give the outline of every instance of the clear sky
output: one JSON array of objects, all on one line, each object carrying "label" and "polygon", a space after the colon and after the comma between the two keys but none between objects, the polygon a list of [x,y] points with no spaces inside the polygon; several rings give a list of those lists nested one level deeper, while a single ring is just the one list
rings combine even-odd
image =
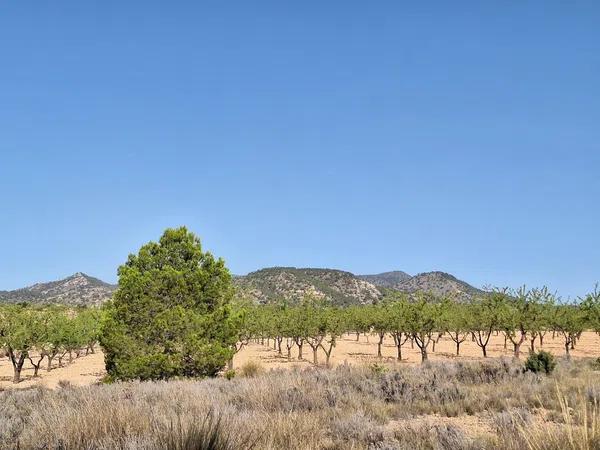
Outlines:
[{"label": "clear sky", "polygon": [[4,2],[0,11],[0,289],[12,289],[82,271],[112,282],[116,280],[116,267],[143,243],[158,238],[165,227],[184,224],[201,236],[205,248],[225,258],[232,272],[239,274],[272,265],[331,267],[365,274],[397,269],[412,273],[445,270],[475,285],[548,285],[567,298],[586,293],[600,278],[600,2],[450,2],[346,1],[262,2]]}]

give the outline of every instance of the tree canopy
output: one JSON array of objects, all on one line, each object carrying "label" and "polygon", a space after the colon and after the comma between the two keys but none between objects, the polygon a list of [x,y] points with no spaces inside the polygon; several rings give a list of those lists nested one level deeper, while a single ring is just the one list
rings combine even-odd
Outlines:
[{"label": "tree canopy", "polygon": [[231,276],[222,259],[217,259],[208,252],[203,252],[199,238],[182,226],[176,229],[167,229],[158,242],[151,242],[143,246],[136,255],[130,255],[126,263],[118,269],[119,283],[112,301],[106,305],[107,314],[101,330],[101,343],[104,349],[107,372],[112,379],[167,379],[173,377],[198,377],[215,375],[233,355],[238,336],[229,310],[233,294]]}]

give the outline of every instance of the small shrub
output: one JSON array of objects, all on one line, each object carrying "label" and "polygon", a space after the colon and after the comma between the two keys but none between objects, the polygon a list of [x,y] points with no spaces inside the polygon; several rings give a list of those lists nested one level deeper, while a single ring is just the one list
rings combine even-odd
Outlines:
[{"label": "small shrub", "polygon": [[600,370],[600,357],[591,362],[591,368],[594,370]]},{"label": "small shrub", "polygon": [[380,363],[374,363],[369,366],[369,367],[371,371],[375,374],[382,374],[387,372],[388,370],[388,368],[384,365]]},{"label": "small shrub", "polygon": [[227,380],[232,380],[236,375],[236,371],[232,369],[228,369],[230,370],[225,371],[224,376]]},{"label": "small shrub", "polygon": [[254,361],[248,361],[241,367],[240,371],[240,375],[244,377],[254,377],[258,375],[264,371],[264,370],[261,364]]},{"label": "small shrub", "polygon": [[71,382],[67,380],[62,379],[58,381],[58,387],[62,389],[64,389],[71,388],[72,386]]},{"label": "small shrub", "polygon": [[528,358],[525,363],[525,370],[530,371],[534,373],[542,373],[549,374],[553,371],[556,366],[556,362],[552,354],[548,352],[544,351],[539,351],[541,352],[531,354]]}]

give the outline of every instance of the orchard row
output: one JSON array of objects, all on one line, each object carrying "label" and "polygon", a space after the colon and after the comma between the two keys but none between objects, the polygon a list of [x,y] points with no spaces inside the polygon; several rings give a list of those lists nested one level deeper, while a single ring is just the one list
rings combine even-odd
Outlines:
[{"label": "orchard row", "polygon": [[543,346],[544,336],[548,333],[562,338],[567,358],[584,330],[593,330],[600,333],[600,293],[596,290],[578,302],[566,304],[558,302],[554,295],[545,288],[527,290],[523,288],[517,291],[496,291],[468,302],[460,302],[427,294],[411,296],[396,294],[387,297],[380,304],[337,308],[309,298],[299,305],[289,306],[284,303],[262,306],[247,305],[239,308],[241,327],[236,351],[252,340],[260,342],[272,342],[277,351],[291,359],[292,348],[297,348],[297,358],[301,359],[306,345],[313,353],[313,363],[318,364],[318,349],[324,351],[327,366],[337,341],[344,334],[355,333],[357,341],[361,333],[373,333],[378,336],[377,355],[382,357],[382,346],[386,337],[391,335],[397,350],[397,359],[401,361],[403,346],[409,341],[411,346],[416,345],[420,351],[422,361],[427,360],[430,352],[442,336],[447,336],[454,342],[456,355],[460,355],[461,344],[468,340],[474,341],[481,350],[483,357],[487,357],[489,340],[493,334],[503,334],[506,341],[512,345],[514,356],[518,358],[524,343],[533,353],[537,342]]}]

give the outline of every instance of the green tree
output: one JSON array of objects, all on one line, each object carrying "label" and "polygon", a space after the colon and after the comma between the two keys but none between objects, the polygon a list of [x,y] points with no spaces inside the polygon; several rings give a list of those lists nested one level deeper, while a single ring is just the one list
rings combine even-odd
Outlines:
[{"label": "green tree", "polygon": [[13,382],[18,384],[21,380],[21,373],[24,363],[30,352],[35,346],[37,342],[38,332],[38,327],[34,325],[35,317],[31,309],[23,305],[9,305],[0,309],[0,347],[4,348],[10,360],[13,367]]},{"label": "green tree", "polygon": [[500,318],[506,299],[505,293],[497,291],[489,293],[482,298],[476,299],[471,306],[472,312],[470,316],[471,322],[470,326],[476,343],[482,350],[483,357],[487,357],[487,346],[493,332],[500,324]]},{"label": "green tree", "polygon": [[387,304],[387,328],[394,340],[397,351],[397,360],[402,361],[402,347],[410,337],[410,335],[407,330],[407,311],[409,307],[406,296],[400,295],[392,298],[390,303]]},{"label": "green tree", "polygon": [[585,316],[586,321],[589,327],[595,331],[596,333],[600,334],[600,291],[598,286],[596,286],[593,292],[592,292],[585,297],[581,303],[581,307],[583,312]]},{"label": "green tree", "polygon": [[428,361],[428,348],[432,340],[434,332],[438,329],[439,311],[439,305],[432,302],[433,298],[424,294],[417,294],[417,300],[407,304],[406,313],[406,324],[407,330],[420,350],[422,362]]},{"label": "green tree", "polygon": [[118,269],[119,287],[106,308],[106,317],[102,326],[101,343],[105,352],[106,369],[111,379],[166,379],[179,376],[190,377],[215,376],[233,356],[232,346],[236,343],[237,335],[230,321],[230,305],[233,295],[231,276],[222,259],[215,259],[210,253],[202,251],[199,239],[185,227],[174,229],[167,229],[158,242],[151,242],[143,246],[136,255],[130,255],[127,262]]},{"label": "green tree", "polygon": [[529,327],[530,353],[535,353],[535,344],[536,338],[538,338],[541,346],[543,346],[543,339],[550,325],[550,313],[553,309],[554,301],[554,295],[545,287],[538,289],[532,289],[530,292],[530,308],[528,312],[529,316]]},{"label": "green tree", "polygon": [[325,310],[324,315],[326,334],[320,345],[326,356],[326,366],[329,367],[331,354],[337,343],[338,338],[342,336],[343,333],[347,331],[347,312],[340,309],[331,307]]},{"label": "green tree", "polygon": [[563,337],[565,352],[567,358],[570,358],[570,349],[574,346],[576,341],[583,331],[585,329],[586,323],[585,311],[578,305],[572,304],[559,304],[554,309],[551,321],[553,328],[560,333]]},{"label": "green tree", "polygon": [[465,305],[454,302],[448,303],[446,301],[442,309],[441,320],[441,327],[450,337],[455,344],[456,348],[456,356],[460,356],[460,346],[469,336],[471,332],[471,325],[473,321],[471,319],[472,309],[467,305]]},{"label": "green tree", "polygon": [[382,348],[386,334],[389,330],[390,323],[389,316],[389,308],[386,302],[385,304],[372,305],[365,308],[370,319],[370,328],[378,335],[377,350],[377,356],[382,359]]}]

